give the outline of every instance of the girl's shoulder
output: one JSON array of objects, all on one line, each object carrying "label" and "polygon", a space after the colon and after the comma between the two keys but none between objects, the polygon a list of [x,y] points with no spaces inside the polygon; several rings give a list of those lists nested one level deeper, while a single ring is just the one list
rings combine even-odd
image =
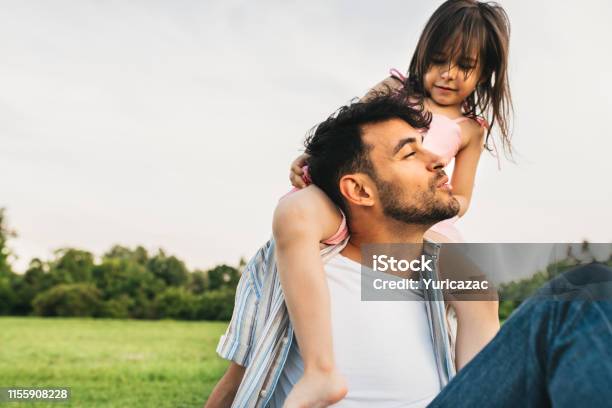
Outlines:
[{"label": "girl's shoulder", "polygon": [[454,120],[458,123],[464,123],[469,124],[467,125],[476,129],[483,129],[485,130],[489,128],[489,125],[487,121],[484,117],[475,115],[464,115]]},{"label": "girl's shoulder", "polygon": [[462,148],[471,143],[477,143],[481,144],[488,127],[487,121],[483,117],[477,116],[468,116],[464,115],[454,120],[459,126],[461,130]]}]

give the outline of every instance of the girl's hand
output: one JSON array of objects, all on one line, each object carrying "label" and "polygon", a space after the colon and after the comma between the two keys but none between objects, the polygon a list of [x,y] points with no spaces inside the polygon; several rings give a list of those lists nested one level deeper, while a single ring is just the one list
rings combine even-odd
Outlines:
[{"label": "girl's hand", "polygon": [[293,186],[297,188],[303,188],[307,186],[305,182],[303,181],[302,176],[305,174],[301,167],[306,166],[309,155],[304,153],[296,158],[291,165],[289,178]]}]

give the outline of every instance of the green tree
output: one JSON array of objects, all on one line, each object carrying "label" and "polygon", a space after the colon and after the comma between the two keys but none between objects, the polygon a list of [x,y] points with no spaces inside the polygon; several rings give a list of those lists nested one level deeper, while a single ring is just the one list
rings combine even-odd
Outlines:
[{"label": "green tree", "polygon": [[208,286],[208,281],[207,274],[205,271],[197,270],[189,274],[189,278],[188,280],[187,287],[191,293],[198,294],[202,294],[206,290]]},{"label": "green tree", "polygon": [[14,255],[10,249],[7,245],[8,241],[12,238],[14,238],[17,236],[15,231],[11,230],[7,225],[5,215],[5,209],[0,207],[0,276],[10,276],[13,272],[11,267],[10,260]]},{"label": "green tree", "polygon": [[107,306],[103,310],[106,317],[118,316],[125,317],[125,307],[129,317],[142,318],[150,318],[155,316],[152,309],[153,301],[157,293],[161,292],[166,286],[165,282],[158,278],[154,274],[141,264],[130,258],[113,258],[105,257],[100,265],[96,265],[93,270],[93,280],[102,293],[102,297]]},{"label": "green tree", "polygon": [[14,287],[19,278],[13,271],[10,262],[13,254],[7,244],[10,239],[16,237],[16,233],[7,227],[4,208],[0,208],[0,315],[12,314],[18,302],[18,297],[14,290]]},{"label": "green tree", "polygon": [[94,257],[92,253],[85,251],[72,248],[63,248],[55,251],[56,259],[50,263],[50,275],[54,284],[88,282],[92,282],[92,272],[94,265]]},{"label": "green tree", "polygon": [[8,315],[12,314],[18,301],[17,295],[13,289],[13,277],[9,275],[6,271],[4,275],[0,275],[0,315]]},{"label": "green tree", "polygon": [[199,296],[196,302],[195,318],[199,320],[217,320],[226,321],[231,319],[234,304],[235,290],[228,288],[224,288],[218,290],[208,291]]},{"label": "green tree", "polygon": [[13,281],[13,291],[16,297],[16,301],[11,314],[22,315],[28,315],[32,313],[32,301],[37,294],[43,292],[48,289],[53,285],[52,279],[48,272],[48,264],[37,258],[30,260],[30,264],[24,275],[16,275],[19,277]]},{"label": "green tree", "polygon": [[103,255],[102,259],[119,259],[133,261],[141,265],[146,266],[149,259],[148,253],[144,247],[140,246],[137,247],[133,250],[127,247],[115,245],[108,251]]},{"label": "green tree", "polygon": [[167,256],[164,251],[160,249],[157,254],[148,260],[147,267],[154,275],[164,281],[169,286],[180,286],[185,284],[188,279],[188,271],[184,263],[174,256]]},{"label": "green tree", "polygon": [[38,292],[43,291],[49,288],[53,285],[52,278],[49,273],[49,264],[43,261],[38,258],[33,258],[30,262],[29,266],[24,275],[24,280],[34,289]]},{"label": "green tree", "polygon": [[99,316],[102,317],[112,318],[123,319],[131,317],[131,314],[135,304],[135,300],[127,295],[120,295],[120,296],[102,302],[100,309]]},{"label": "green tree", "polygon": [[240,272],[235,268],[224,264],[215,267],[207,272],[208,282],[208,290],[215,290],[223,288],[235,288],[239,280],[240,276]]},{"label": "green tree", "polygon": [[79,283],[75,284],[63,284],[57,285],[48,290],[37,295],[33,301],[33,308],[36,315],[43,316],[59,316],[70,317],[74,316],[85,317],[94,317],[98,315],[101,305],[101,298],[99,290],[94,286],[88,283]]},{"label": "green tree", "polygon": [[195,318],[196,312],[196,297],[184,288],[168,287],[156,297],[155,303],[156,317],[161,318],[169,318],[190,320]]}]

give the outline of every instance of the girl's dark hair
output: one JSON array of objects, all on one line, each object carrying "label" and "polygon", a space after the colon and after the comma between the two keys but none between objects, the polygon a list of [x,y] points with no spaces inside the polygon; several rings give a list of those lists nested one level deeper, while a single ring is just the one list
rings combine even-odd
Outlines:
[{"label": "girl's dark hair", "polygon": [[[447,0],[435,11],[424,28],[409,67],[409,73],[405,86],[415,92],[427,97],[423,82],[425,75],[435,59],[442,55],[447,57],[449,62],[470,59],[475,53],[481,65],[480,80],[474,92],[466,99],[462,108],[464,114],[471,118],[484,117],[488,123],[485,146],[490,150],[489,143],[492,128],[495,123],[499,126],[504,151],[512,155],[509,119],[513,109],[508,79],[508,62],[510,27],[508,16],[501,6],[496,3],[471,0]],[[472,74],[471,69],[459,67],[467,75]]]}]

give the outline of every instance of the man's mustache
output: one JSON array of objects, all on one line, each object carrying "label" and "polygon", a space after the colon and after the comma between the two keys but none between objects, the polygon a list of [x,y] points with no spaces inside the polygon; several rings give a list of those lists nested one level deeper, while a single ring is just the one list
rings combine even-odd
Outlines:
[{"label": "man's mustache", "polygon": [[444,170],[439,170],[436,175],[433,176],[429,184],[430,189],[434,192],[437,188],[437,186],[441,180],[445,177],[447,177],[447,175]]}]

